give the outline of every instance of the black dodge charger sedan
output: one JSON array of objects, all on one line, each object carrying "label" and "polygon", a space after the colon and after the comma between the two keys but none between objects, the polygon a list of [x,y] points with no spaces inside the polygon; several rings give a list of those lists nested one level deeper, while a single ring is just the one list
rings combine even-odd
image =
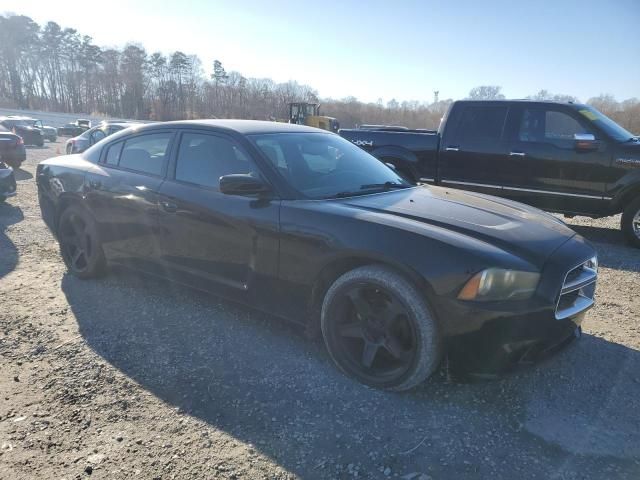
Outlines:
[{"label": "black dodge charger sedan", "polygon": [[389,167],[337,135],[304,126],[242,120],[204,120],[152,124],[122,131],[97,143],[82,154],[52,158],[41,163],[36,171],[42,217],[57,237],[68,271],[83,279],[103,274],[108,263],[117,263],[221,295],[305,325],[311,333],[321,332],[331,357],[342,371],[369,385],[390,390],[404,390],[419,384],[434,372],[444,355],[470,365],[500,365],[534,358],[571,340],[593,302],[598,265],[593,248],[556,218],[534,208],[503,199],[447,188],[409,185]]}]

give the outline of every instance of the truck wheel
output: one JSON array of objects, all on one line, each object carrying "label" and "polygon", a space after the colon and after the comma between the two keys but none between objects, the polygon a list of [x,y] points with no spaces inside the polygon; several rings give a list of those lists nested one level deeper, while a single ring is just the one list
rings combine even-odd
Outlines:
[{"label": "truck wheel", "polygon": [[628,243],[636,248],[640,248],[640,197],[637,197],[627,206],[623,212],[621,222],[621,229]]},{"label": "truck wheel", "polygon": [[59,219],[57,235],[63,259],[70,273],[80,278],[85,279],[99,277],[106,271],[106,261],[95,223],[91,214],[81,207],[76,205],[71,205],[63,211]]},{"label": "truck wheel", "polygon": [[378,388],[395,391],[407,390],[421,383],[435,371],[441,360],[442,343],[436,322],[427,304],[425,297],[411,282],[392,270],[380,265],[371,265],[357,268],[344,274],[336,280],[325,295],[321,315],[321,327],[326,346],[333,361],[342,371],[363,383]]}]

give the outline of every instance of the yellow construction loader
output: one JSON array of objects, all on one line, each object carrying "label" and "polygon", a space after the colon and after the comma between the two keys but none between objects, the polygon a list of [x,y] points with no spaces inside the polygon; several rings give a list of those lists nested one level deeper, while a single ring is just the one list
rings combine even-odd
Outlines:
[{"label": "yellow construction loader", "polygon": [[303,125],[318,128],[337,133],[339,126],[339,122],[334,117],[322,116],[320,114],[320,105],[316,103],[297,102],[289,104],[289,123]]}]

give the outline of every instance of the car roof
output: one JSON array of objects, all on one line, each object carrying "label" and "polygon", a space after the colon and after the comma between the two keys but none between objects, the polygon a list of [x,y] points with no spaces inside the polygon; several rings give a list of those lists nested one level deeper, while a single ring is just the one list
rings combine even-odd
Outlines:
[{"label": "car roof", "polygon": [[326,131],[311,127],[301,125],[270,121],[227,119],[223,120],[219,119],[201,119],[199,120],[189,120],[162,122],[147,124],[143,124],[142,129],[165,127],[213,127],[217,129],[231,131],[246,135],[254,134],[293,133],[330,133]]},{"label": "car roof", "polygon": [[10,115],[8,116],[0,116],[0,121],[9,120],[38,120],[36,119],[31,117],[23,116],[16,116]]},{"label": "car roof", "polygon": [[584,108],[588,106],[577,102],[569,101],[540,100],[522,99],[495,99],[487,100],[465,99],[456,101],[453,103],[463,103],[486,104],[519,103],[534,104],[545,105],[558,105],[569,106],[579,108]]}]

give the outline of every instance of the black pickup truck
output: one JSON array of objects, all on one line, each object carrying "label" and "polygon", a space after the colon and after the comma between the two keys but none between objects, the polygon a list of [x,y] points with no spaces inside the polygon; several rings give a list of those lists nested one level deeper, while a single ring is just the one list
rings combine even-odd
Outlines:
[{"label": "black pickup truck", "polygon": [[592,107],[583,104],[518,100],[501,101],[455,101],[442,120],[439,131],[411,130],[399,127],[373,127],[340,130],[340,135],[397,169],[399,173],[412,181],[476,191],[508,198],[569,216],[582,215],[595,218],[622,213],[621,227],[629,242],[640,249],[640,139]]}]

